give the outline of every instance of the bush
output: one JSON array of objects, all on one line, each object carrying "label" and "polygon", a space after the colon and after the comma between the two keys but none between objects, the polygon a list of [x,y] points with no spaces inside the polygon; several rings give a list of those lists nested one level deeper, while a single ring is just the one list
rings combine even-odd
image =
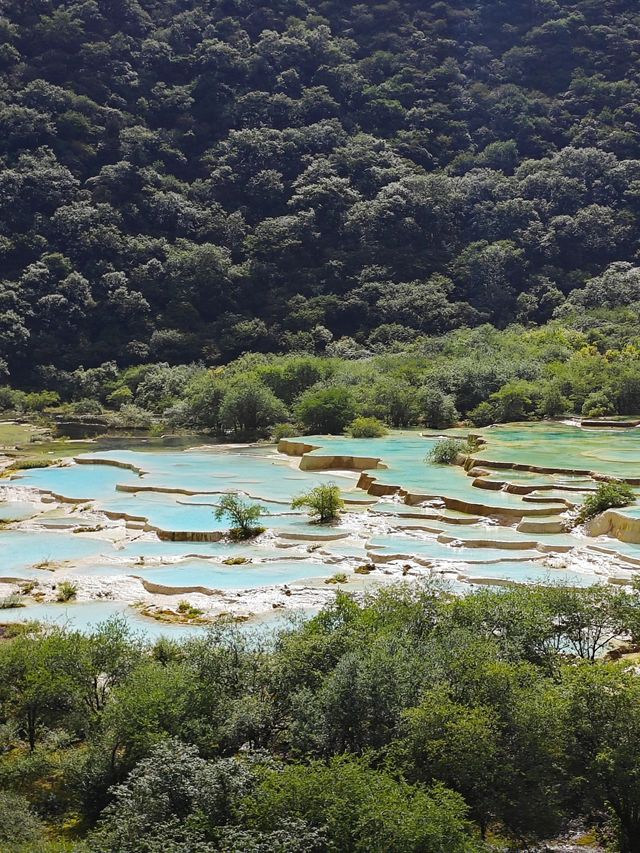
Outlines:
[{"label": "bush", "polygon": [[286,407],[275,395],[271,390],[260,382],[252,378],[239,377],[226,392],[220,406],[220,419],[224,427],[237,432],[255,433],[265,430],[273,424],[283,420],[287,415]]},{"label": "bush", "polygon": [[348,428],[349,434],[354,438],[372,438],[384,436],[388,434],[388,430],[384,424],[378,419],[374,417],[358,417],[352,421]]},{"label": "bush", "polygon": [[348,582],[348,575],[344,572],[337,572],[330,577],[325,579],[324,584],[331,585],[344,584]]},{"label": "bush", "polygon": [[423,388],[418,395],[419,403],[422,419],[427,427],[434,429],[445,429],[450,427],[457,421],[459,414],[456,409],[453,397],[445,394],[436,388]]},{"label": "bush", "polygon": [[251,504],[232,494],[227,494],[222,497],[218,506],[215,511],[215,516],[218,521],[228,517],[232,525],[230,532],[231,537],[235,539],[246,539],[254,537],[263,532],[265,528],[256,524],[263,511],[259,504]]},{"label": "bush", "polygon": [[118,388],[108,395],[107,402],[116,409],[120,409],[125,404],[133,402],[133,393],[130,388],[126,386],[123,386]]},{"label": "bush", "polygon": [[480,427],[488,426],[496,422],[497,418],[495,410],[493,406],[489,402],[485,401],[478,405],[469,412],[469,418],[474,425]]},{"label": "bush", "polygon": [[560,416],[571,409],[571,402],[563,395],[561,390],[558,386],[551,384],[544,388],[538,406],[538,413],[545,418],[555,418]]},{"label": "bush", "polygon": [[322,484],[295,498],[292,502],[292,509],[306,508],[311,516],[315,518],[319,523],[328,523],[335,520],[344,506],[344,502],[340,494],[340,489],[334,484]]},{"label": "bush", "polygon": [[455,464],[459,455],[470,452],[471,448],[469,442],[463,440],[451,438],[447,438],[437,441],[430,451],[428,455],[428,460],[433,463],[438,464]]},{"label": "bush", "polygon": [[56,601],[63,603],[75,599],[77,594],[77,585],[69,581],[62,581],[57,588]]},{"label": "bush", "polygon": [[116,424],[121,427],[136,429],[146,429],[150,427],[153,421],[150,413],[134,404],[127,403],[121,406],[118,414],[112,417],[117,418]]},{"label": "bush", "polygon": [[585,400],[582,407],[582,415],[590,418],[599,417],[615,413],[615,409],[608,395],[604,391],[599,391],[590,394]]},{"label": "bush", "polygon": [[98,400],[84,398],[70,405],[70,411],[76,415],[102,415],[103,409]]},{"label": "bush", "polygon": [[24,397],[23,403],[25,410],[33,412],[40,412],[47,408],[57,406],[60,402],[60,397],[57,392],[44,390],[44,391],[28,393]]},{"label": "bush", "polygon": [[9,609],[21,608],[25,606],[24,602],[21,599],[17,594],[12,594],[0,599],[0,610]]},{"label": "bush", "polygon": [[0,839],[2,850],[6,853],[16,853],[20,850],[36,850],[35,846],[24,847],[23,845],[32,843],[36,844],[42,838],[42,826],[39,820],[32,810],[26,798],[20,795],[7,791],[0,791]]},{"label": "bush", "polygon": [[596,492],[588,497],[584,502],[579,513],[578,520],[582,523],[598,515],[608,509],[624,507],[634,503],[636,499],[635,492],[629,484],[622,482],[607,482],[599,484]]},{"label": "bush", "polygon": [[289,423],[278,423],[272,428],[271,437],[274,442],[279,442],[281,439],[298,436],[300,433],[300,429],[293,424]]},{"label": "bush", "polygon": [[338,434],[343,432],[348,424],[353,420],[356,414],[352,393],[348,388],[338,386],[334,387],[306,391],[301,397],[296,409],[295,414],[310,432],[324,434]]},{"label": "bush", "polygon": [[19,407],[22,402],[23,396],[20,391],[15,391],[7,386],[2,386],[0,389],[0,410],[4,411],[9,410],[13,410]]},{"label": "bush", "polygon": [[189,619],[195,619],[203,615],[204,611],[190,604],[188,600],[183,599],[179,601],[177,608],[178,613],[182,616]]}]

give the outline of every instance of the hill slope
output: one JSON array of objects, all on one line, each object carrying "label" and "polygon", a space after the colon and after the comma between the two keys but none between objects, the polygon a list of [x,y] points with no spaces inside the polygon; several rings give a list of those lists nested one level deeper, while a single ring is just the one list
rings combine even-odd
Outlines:
[{"label": "hill slope", "polygon": [[460,0],[426,4],[417,0],[359,5],[317,0],[261,0],[20,2],[9,0],[1,23],[0,190],[0,352],[15,383],[38,380],[43,365],[66,370],[115,358],[121,366],[149,361],[228,360],[244,350],[321,350],[344,335],[379,343],[481,323],[544,322],[570,298],[569,306],[629,303],[640,298],[640,276],[632,266],[637,254],[640,180],[639,14],[631,0]]}]

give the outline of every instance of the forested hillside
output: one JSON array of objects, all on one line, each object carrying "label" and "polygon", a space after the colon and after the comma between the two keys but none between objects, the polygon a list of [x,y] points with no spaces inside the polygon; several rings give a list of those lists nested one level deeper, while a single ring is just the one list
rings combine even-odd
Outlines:
[{"label": "forested hillside", "polygon": [[121,368],[149,361],[224,363],[246,350],[341,354],[343,336],[373,348],[466,325],[546,322],[556,311],[634,303],[640,296],[640,275],[635,269],[640,209],[640,103],[638,79],[640,12],[631,0],[409,0],[361,4],[323,0],[61,0],[7,0],[1,22],[0,193],[0,351],[13,385],[52,387],[59,372],[115,359]]}]

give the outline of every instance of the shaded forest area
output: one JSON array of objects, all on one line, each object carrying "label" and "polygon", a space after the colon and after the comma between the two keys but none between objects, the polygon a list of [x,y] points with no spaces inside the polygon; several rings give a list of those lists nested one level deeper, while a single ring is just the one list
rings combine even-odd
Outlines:
[{"label": "shaded forest area", "polygon": [[341,355],[352,343],[376,349],[468,325],[538,324],[574,309],[632,304],[640,298],[640,274],[636,268],[640,188],[639,85],[640,13],[629,0],[464,0],[359,4],[313,0],[211,0],[203,2],[8,0],[0,26],[0,209],[0,357],[12,386],[54,388],[61,373],[115,359],[120,369],[148,362],[225,363],[247,350]]}]

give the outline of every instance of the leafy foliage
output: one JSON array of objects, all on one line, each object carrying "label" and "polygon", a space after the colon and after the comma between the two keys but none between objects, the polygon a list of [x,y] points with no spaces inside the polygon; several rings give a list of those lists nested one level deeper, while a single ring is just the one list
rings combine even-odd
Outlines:
[{"label": "leafy foliage", "polygon": [[579,520],[583,522],[592,518],[610,508],[618,508],[627,506],[635,502],[636,498],[635,492],[629,484],[621,482],[603,482],[598,484],[596,492],[585,499],[579,514]]},{"label": "leafy foliage", "polygon": [[[640,167],[635,108],[638,12],[628,0],[484,3],[343,4],[313,0],[243,3],[127,2],[115,12],[101,0],[92,8],[67,0],[53,8],[9,1],[3,9],[0,112],[1,206],[0,366],[15,386],[64,396],[75,371],[147,364],[227,363],[246,351],[323,353],[348,359],[468,325],[546,322],[552,315],[635,306],[639,298],[637,185]],[[27,403],[34,412],[55,404],[55,396],[33,397]],[[123,391],[110,401],[115,408],[127,400]]]},{"label": "leafy foliage", "polygon": [[246,539],[257,536],[265,530],[257,524],[262,514],[262,508],[260,504],[250,503],[233,494],[225,494],[221,498],[215,511],[215,516],[218,521],[228,517],[232,525],[231,534],[236,539]]},{"label": "leafy foliage", "polygon": [[344,506],[344,501],[341,496],[339,487],[333,483],[322,484],[295,498],[292,502],[292,509],[306,508],[311,516],[322,524],[336,520]]},{"label": "leafy foliage", "polygon": [[90,850],[161,853],[230,851],[383,850],[479,852],[508,843],[518,848],[552,836],[571,820],[599,821],[623,853],[635,853],[640,795],[636,779],[640,706],[637,678],[627,661],[614,663],[604,656],[614,639],[640,640],[639,591],[603,584],[588,589],[559,585],[489,589],[458,597],[434,581],[382,588],[358,602],[338,590],[334,603],[304,623],[281,629],[271,642],[222,624],[182,642],[163,639],[150,645],[131,635],[123,619],[113,619],[90,634],[31,626],[0,643],[0,737],[0,836],[4,847],[39,846],[42,833],[53,840],[72,821]]},{"label": "leafy foliage", "polygon": [[348,431],[353,438],[368,438],[383,437],[388,431],[383,423],[374,417],[361,417],[356,418],[349,426]]},{"label": "leafy foliage", "polygon": [[447,465],[454,464],[460,456],[469,450],[469,446],[467,442],[461,439],[445,438],[437,441],[428,454],[428,460],[436,464],[443,464]]}]

